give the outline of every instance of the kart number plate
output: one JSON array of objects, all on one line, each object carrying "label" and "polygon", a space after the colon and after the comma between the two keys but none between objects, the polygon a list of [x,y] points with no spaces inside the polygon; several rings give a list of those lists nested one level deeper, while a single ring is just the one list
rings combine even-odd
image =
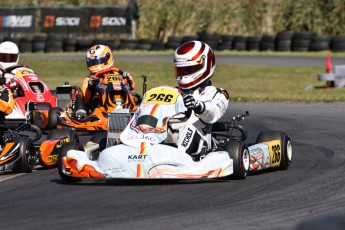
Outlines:
[{"label": "kart number plate", "polygon": [[144,97],[143,103],[152,104],[176,104],[178,96],[180,95],[175,89],[167,88],[156,88],[158,89],[153,89],[147,92],[145,98]]}]

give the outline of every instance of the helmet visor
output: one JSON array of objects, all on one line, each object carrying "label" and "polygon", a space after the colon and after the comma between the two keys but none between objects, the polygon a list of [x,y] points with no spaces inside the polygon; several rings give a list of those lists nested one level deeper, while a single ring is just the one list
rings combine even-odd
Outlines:
[{"label": "helmet visor", "polygon": [[110,58],[110,54],[107,53],[105,56],[100,56],[102,57],[96,56],[98,57],[92,57],[86,58],[87,64],[88,68],[89,67],[97,65],[104,64],[108,63],[108,62]]},{"label": "helmet visor", "polygon": [[189,75],[195,73],[199,71],[203,68],[203,64],[199,64],[197,65],[187,66],[179,67],[175,67],[175,74],[176,76],[180,76]]},{"label": "helmet visor", "polygon": [[17,62],[18,56],[18,54],[12,54],[4,53],[0,53],[0,62],[9,62],[7,63]]}]

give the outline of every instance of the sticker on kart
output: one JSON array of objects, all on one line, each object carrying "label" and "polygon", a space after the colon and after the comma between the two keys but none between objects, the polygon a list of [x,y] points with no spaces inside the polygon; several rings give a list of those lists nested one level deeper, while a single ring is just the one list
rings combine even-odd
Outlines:
[{"label": "sticker on kart", "polygon": [[170,88],[157,88],[151,90],[146,93],[146,97],[144,98],[143,103],[152,104],[175,104],[177,101],[178,96],[180,95],[176,89]]}]

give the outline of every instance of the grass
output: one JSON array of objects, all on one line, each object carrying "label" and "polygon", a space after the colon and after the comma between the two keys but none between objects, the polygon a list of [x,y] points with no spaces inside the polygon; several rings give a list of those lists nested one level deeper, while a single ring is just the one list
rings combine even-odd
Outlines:
[{"label": "grass", "polygon": [[[279,67],[230,65],[218,64],[215,75],[212,79],[215,86],[224,88],[228,90],[231,96],[231,101],[236,102],[323,102],[331,103],[336,102],[345,102],[345,88],[326,88],[325,83],[317,80],[317,74],[324,72],[324,66],[316,67]],[[81,85],[84,77],[88,74],[85,63],[82,58],[79,60],[65,60],[61,59],[62,54],[44,54],[48,58],[31,58],[41,54],[23,54],[21,58],[21,62],[34,69],[51,90],[67,81],[71,84]],[[115,66],[129,72],[135,77],[137,87],[136,91],[142,93],[142,74],[148,76],[148,88],[158,85],[166,84],[176,86],[173,70],[172,63],[156,62],[155,63],[145,62],[118,61]],[[242,52],[219,52],[215,55],[231,54],[236,55],[266,55],[262,53]],[[117,55],[138,54],[147,54],[147,52],[139,51],[129,52],[127,51],[117,52]],[[170,54],[173,56],[173,51],[164,51],[157,54]],[[317,87],[313,89],[305,90],[305,86],[311,85]],[[289,55],[285,53],[272,53],[272,55]],[[312,54],[315,55],[325,56],[324,52]],[[342,52],[332,56],[345,56]],[[72,53],[70,55],[79,55],[83,57],[82,53],[78,54]],[[298,56],[303,54],[289,54]]]}]

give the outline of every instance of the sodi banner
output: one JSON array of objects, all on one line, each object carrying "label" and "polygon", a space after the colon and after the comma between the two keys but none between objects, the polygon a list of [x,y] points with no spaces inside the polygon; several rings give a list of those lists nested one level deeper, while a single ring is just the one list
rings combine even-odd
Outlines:
[{"label": "sodi banner", "polygon": [[128,6],[117,6],[103,7],[99,7],[63,7],[41,8],[41,24],[42,32],[53,33],[127,33],[131,33],[131,24],[132,16]]}]

